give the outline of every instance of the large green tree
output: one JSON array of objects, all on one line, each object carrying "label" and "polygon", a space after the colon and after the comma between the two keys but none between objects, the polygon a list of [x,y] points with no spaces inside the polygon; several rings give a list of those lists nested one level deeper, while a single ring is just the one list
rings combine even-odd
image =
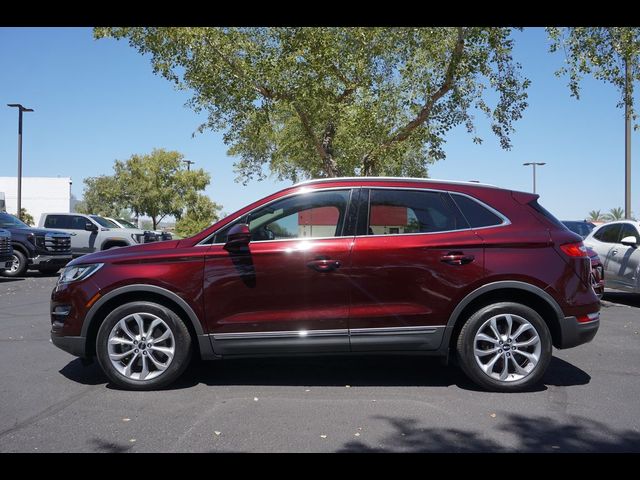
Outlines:
[{"label": "large green tree", "polygon": [[192,203],[197,201],[197,193],[205,189],[210,181],[210,175],[202,169],[188,170],[184,168],[183,156],[180,152],[155,149],[148,155],[133,155],[126,161],[116,160],[114,166],[114,175],[87,178],[85,182],[84,199],[86,212],[117,216],[123,208],[129,209],[135,216],[144,215],[151,217],[154,230],[163,218],[170,215],[179,219]]},{"label": "large green tree", "polygon": [[189,200],[189,205],[184,214],[176,223],[175,229],[177,234],[183,237],[189,237],[201,231],[210,225],[219,218],[220,206],[213,202],[205,195],[199,194]]},{"label": "large green tree", "polygon": [[513,41],[510,28],[324,28],[161,28],[119,27],[94,29],[95,36],[125,39],[142,54],[149,54],[154,72],[174,82],[177,87],[194,93],[188,104],[197,112],[206,112],[207,120],[198,130],[222,130],[230,155],[237,156],[236,171],[245,183],[252,178],[264,179],[266,167],[280,179],[353,175],[426,175],[429,163],[445,157],[443,146],[447,131],[462,124],[478,143],[482,140],[475,133],[474,114],[481,111],[488,116],[502,147],[508,150],[514,121],[518,120],[526,106],[528,80],[521,77],[518,64],[512,58]]}]

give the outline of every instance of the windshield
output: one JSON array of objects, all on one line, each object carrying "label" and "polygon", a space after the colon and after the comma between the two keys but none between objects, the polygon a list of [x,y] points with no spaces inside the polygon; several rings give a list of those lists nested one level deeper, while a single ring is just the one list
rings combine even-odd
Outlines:
[{"label": "windshield", "polygon": [[95,221],[101,226],[107,228],[120,228],[115,223],[104,218],[96,215],[91,215],[91,218]]},{"label": "windshield", "polygon": [[124,219],[116,219],[116,221],[120,223],[125,228],[130,228],[137,229],[138,227],[131,222]]},{"label": "windshield", "polygon": [[20,220],[16,217],[7,213],[2,212],[0,215],[0,227],[7,228],[30,228],[29,226]]}]

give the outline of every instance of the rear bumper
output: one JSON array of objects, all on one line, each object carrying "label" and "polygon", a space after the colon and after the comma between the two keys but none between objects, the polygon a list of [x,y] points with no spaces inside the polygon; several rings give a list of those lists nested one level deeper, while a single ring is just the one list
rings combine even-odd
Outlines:
[{"label": "rear bumper", "polygon": [[599,312],[591,315],[593,319],[589,321],[585,322],[580,321],[574,316],[564,318],[561,324],[561,344],[557,347],[561,349],[571,348],[591,341],[595,336],[599,328],[600,322],[600,317]]},{"label": "rear bumper", "polygon": [[80,357],[85,357],[86,347],[86,338],[79,336],[59,336],[52,332],[51,337],[52,343],[57,347],[75,356]]}]

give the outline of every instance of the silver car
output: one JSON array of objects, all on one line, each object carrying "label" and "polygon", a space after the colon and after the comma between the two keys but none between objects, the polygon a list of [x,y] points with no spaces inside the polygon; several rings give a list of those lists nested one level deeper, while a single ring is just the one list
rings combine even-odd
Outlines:
[{"label": "silver car", "polygon": [[625,220],[607,223],[596,228],[585,238],[584,244],[597,252],[604,264],[605,274],[605,287],[633,293],[640,293],[640,222]]}]

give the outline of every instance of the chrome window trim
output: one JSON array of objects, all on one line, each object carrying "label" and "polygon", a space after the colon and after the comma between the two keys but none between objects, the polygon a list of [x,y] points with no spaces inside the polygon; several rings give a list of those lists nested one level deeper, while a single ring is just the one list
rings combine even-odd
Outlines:
[{"label": "chrome window trim", "polygon": [[[355,186],[353,187],[333,187],[324,189],[322,188],[308,192],[296,192],[280,197],[258,207],[242,215],[247,215],[276,201],[296,195],[319,191],[350,190],[365,188],[372,190],[380,189],[387,190],[400,190],[424,192],[426,191],[430,192],[462,195],[476,202],[496,215],[502,220],[501,224],[475,228],[471,227],[463,229],[445,230],[434,232],[422,232],[390,234],[359,235],[351,236],[307,237],[287,239],[252,241],[251,243],[318,240],[341,238],[355,238],[388,237],[414,235],[428,235],[457,232],[474,231],[492,228],[499,228],[511,225],[509,218],[484,202],[466,193],[430,188],[406,187],[363,186]],[[237,218],[217,230],[195,245],[197,247],[209,247],[215,245],[224,245],[224,243],[211,243],[207,244],[203,243],[215,235],[221,230],[237,220]],[[478,185],[470,181],[470,185]],[[381,177],[371,177],[374,178],[383,178]],[[456,208],[459,208],[456,203]]]},{"label": "chrome window trim", "polygon": [[[362,188],[369,188],[370,191],[378,189],[393,190],[399,190],[426,191],[438,193],[457,194],[465,196],[483,206],[502,219],[503,223],[496,225],[475,228],[471,227],[463,229],[445,230],[434,232],[419,232],[409,233],[387,234],[361,235],[356,236],[356,238],[385,237],[389,237],[413,235],[430,235],[446,233],[483,230],[483,229],[494,228],[499,228],[507,226],[511,224],[510,220],[504,215],[480,200],[467,194],[448,190],[408,187],[383,187],[372,186]],[[456,203],[456,208],[459,208]]]},{"label": "chrome window trim", "polygon": [[[223,229],[227,227],[242,217],[250,214],[273,203],[293,196],[306,194],[314,192],[320,192],[342,190],[350,191],[358,189],[363,187],[357,186],[345,187],[335,187],[309,190],[301,192],[299,191],[290,193],[277,198],[267,203],[263,204],[236,218],[219,229],[209,235],[194,246],[198,247],[203,246],[208,247],[214,245],[224,245],[224,243],[212,243],[206,244],[204,243]],[[350,235],[346,236],[316,237],[299,237],[287,239],[263,240],[251,241],[251,243],[276,242],[287,241],[293,241],[312,240],[334,238],[350,238],[354,235]],[[349,207],[351,200],[351,194],[346,206]]]}]

